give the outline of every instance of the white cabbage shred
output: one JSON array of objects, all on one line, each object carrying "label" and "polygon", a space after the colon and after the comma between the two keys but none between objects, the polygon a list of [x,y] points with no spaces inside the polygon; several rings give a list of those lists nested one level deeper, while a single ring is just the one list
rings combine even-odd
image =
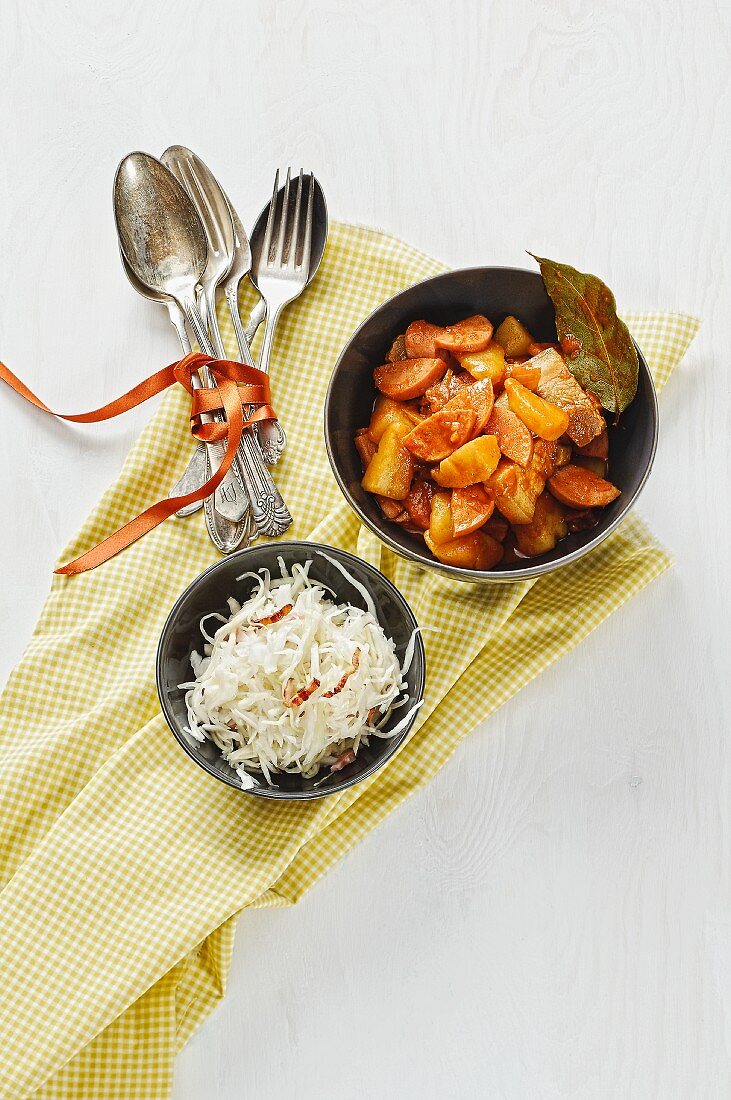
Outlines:
[{"label": "white cabbage shred", "polygon": [[[404,679],[413,655],[414,634],[401,667],[393,644],[378,622],[370,594],[337,562],[330,558],[364,597],[368,610],[333,602],[334,593],[308,576],[311,563],[294,564],[289,574],[280,557],[281,578],[272,580],[267,570],[244,574],[238,581],[254,581],[254,593],[243,603],[229,598],[230,618],[213,613],[202,618],[200,628],[206,643],[203,656],[194,651],[190,656],[195,680],[184,685],[190,734],[199,740],[212,739],[238,774],[244,787],[252,786],[251,770],[262,774],[268,784],[278,772],[298,773],[311,778],[320,768],[336,766],[348,749],[354,754],[373,737],[390,737],[403,727],[415,708],[411,708],[393,731],[381,730],[393,709],[408,704]],[[210,623],[221,623],[212,634]]]}]

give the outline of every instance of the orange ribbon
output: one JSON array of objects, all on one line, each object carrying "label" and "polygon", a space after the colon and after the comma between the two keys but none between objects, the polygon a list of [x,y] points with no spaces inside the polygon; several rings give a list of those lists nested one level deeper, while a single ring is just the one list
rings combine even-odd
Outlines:
[{"label": "orange ribbon", "polygon": [[[268,376],[256,368],[232,361],[215,359],[200,353],[190,353],[179,361],[155,373],[120,397],[96,410],[79,414],[56,414],[0,361],[0,378],[22,397],[43,411],[62,419],[77,423],[94,423],[110,419],[139,405],[178,382],[191,394],[191,432],[199,441],[213,442],[227,438],[226,452],[219,468],[202,487],[191,493],[167,498],[151,506],[80,557],[57,569],[57,573],[71,575],[95,568],[127,547],[183,507],[208,497],[219,486],[232,464],[244,430],[256,422],[277,418],[271,405]],[[191,375],[206,364],[216,383],[216,388],[193,389]],[[201,414],[224,411],[225,421],[201,422]],[[244,414],[244,405],[258,406],[249,419]]]}]

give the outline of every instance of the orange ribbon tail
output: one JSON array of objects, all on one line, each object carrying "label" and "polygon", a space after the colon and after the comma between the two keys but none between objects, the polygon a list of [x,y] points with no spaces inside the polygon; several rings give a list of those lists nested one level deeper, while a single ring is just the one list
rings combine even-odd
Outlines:
[{"label": "orange ribbon tail", "polygon": [[[96,423],[113,418],[141,404],[178,382],[191,394],[191,430],[194,437],[206,443],[226,439],[225,455],[218,470],[196,491],[162,500],[148,508],[80,557],[58,568],[57,573],[71,575],[95,568],[132,544],[181,508],[210,496],[221,483],[233,463],[243,432],[257,422],[277,417],[271,405],[268,377],[256,368],[226,360],[218,360],[199,353],[190,353],[182,359],[155,373],[121,396],[96,410],[77,414],[56,414],[0,361],[0,379],[26,400],[41,410],[60,419],[76,423]],[[191,374],[207,364],[216,384],[216,389],[193,389]],[[201,422],[201,414],[222,411],[225,421]],[[244,404],[257,406],[250,418],[244,415]]]}]

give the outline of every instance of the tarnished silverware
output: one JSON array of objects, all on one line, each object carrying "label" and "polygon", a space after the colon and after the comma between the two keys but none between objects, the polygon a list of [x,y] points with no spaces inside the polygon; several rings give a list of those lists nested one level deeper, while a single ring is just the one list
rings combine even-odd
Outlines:
[{"label": "tarnished silverware", "polygon": [[[246,524],[234,523],[218,513],[209,497],[205,511],[206,526],[212,541],[222,553],[227,554],[238,548],[245,539],[249,541],[250,533]],[[125,272],[130,283],[135,290],[149,300],[165,305],[171,321],[178,335],[183,355],[187,354],[191,348],[185,325],[185,317],[182,310],[169,296],[145,286],[132,271],[124,253],[119,250]],[[199,489],[210,477],[210,465],[208,461],[206,446],[198,444],[183,476],[171,491],[170,496],[182,495]],[[176,514],[183,517],[204,506],[201,500],[179,510]],[[192,383],[195,389],[201,384],[196,375],[192,376]]]},{"label": "tarnished silverware", "polygon": [[[207,246],[204,232],[193,206],[183,188],[160,162],[147,154],[136,152],[125,157],[117,171],[114,187],[115,214],[120,244],[131,268],[141,283],[150,289],[171,296],[183,311],[202,349],[214,356],[196,302],[196,289],[207,262]],[[234,464],[216,491],[215,508],[227,518],[238,521],[245,516],[248,506],[244,469]],[[213,468],[218,469],[225,453],[224,443],[217,442],[208,450]],[[214,385],[210,372],[203,369],[203,383],[208,386]]]},{"label": "tarnished silverware", "polygon": [[[252,240],[252,280],[266,302],[267,314],[259,364],[261,371],[268,372],[273,337],[279,315],[283,308],[301,294],[308,282],[311,259],[315,181],[312,175],[305,176],[300,170],[295,191],[291,191],[291,172],[288,168],[281,200],[279,190],[279,174],[277,170],[263,238],[259,237]],[[284,441],[268,440],[273,458],[275,462],[281,455]]]},{"label": "tarnished silverware", "polygon": [[[210,354],[225,356],[215,309],[215,296],[216,288],[230,268],[233,260],[235,243],[232,218],[228,202],[216,179],[204,163],[189,150],[181,146],[172,146],[163,155],[163,162],[185,190],[199,216],[208,244],[208,263],[202,278],[203,293],[210,332]],[[291,517],[281,496],[265,466],[256,436],[251,429],[245,429],[238,452],[256,526],[262,534],[273,536],[281,535],[291,525]],[[199,338],[199,346],[204,347]]]},{"label": "tarnished silverware", "polygon": [[[232,309],[231,296],[236,296],[239,283],[251,267],[251,254],[247,236],[225,193],[211,171],[197,155],[185,147],[172,145],[162,155],[161,160],[186,190],[201,220],[208,243],[208,262],[201,283],[202,312],[214,347],[219,356],[226,357],[216,313],[216,290],[225,277],[224,291],[231,312],[242,362],[254,365],[243,331],[237,308]],[[266,461],[275,462],[286,441],[278,421],[270,421],[256,426],[255,435]],[[247,407],[244,414],[249,418],[253,410]]]},{"label": "tarnished silverware", "polygon": [[[316,177],[312,177],[314,182],[314,204],[309,272],[307,276],[307,285],[311,282],[320,265],[327,240],[328,225],[327,206],[322,188]],[[250,347],[258,329],[266,317],[266,306],[264,299],[260,297],[253,307],[242,331],[247,343]],[[263,243],[271,205],[269,201],[260,212],[251,235],[252,248],[259,252]],[[229,291],[229,285],[234,282],[236,272],[233,265],[224,285],[235,328],[237,320],[241,322],[237,303]],[[248,260],[245,252],[242,261],[234,260],[234,266],[238,261],[243,267]],[[237,217],[233,207],[231,207],[235,233]],[[238,331],[237,336],[244,361],[250,361],[245,359]],[[250,279],[255,285],[255,274],[249,270]],[[279,193],[281,199],[283,195],[283,188]],[[195,460],[195,455],[191,461],[192,466]]]},{"label": "tarnished silverware", "polygon": [[[227,199],[234,229],[234,251],[232,265],[224,287],[225,295],[232,320],[242,362],[255,366],[246,335],[243,328],[238,308],[238,288],[241,281],[251,270],[251,251],[248,238],[239,217],[229,200]],[[255,428],[264,459],[271,464],[276,463],[281,455],[286,444],[286,436],[278,419],[259,423]]]},{"label": "tarnished silverware", "polygon": [[216,314],[216,291],[230,270],[233,258],[235,243],[233,222],[226,198],[212,173],[195,153],[183,146],[170,146],[161,156],[161,161],[184,188],[191,200],[201,221],[208,245],[208,260],[200,283],[199,308],[208,329],[215,352],[220,357],[226,357]]},{"label": "tarnished silverware", "polygon": [[[328,215],[324,193],[317,177],[311,176],[314,187],[313,215],[309,268],[307,276],[307,286],[312,281],[319,267],[324,253],[328,231]],[[271,206],[270,200],[260,212],[250,236],[252,254],[257,255],[261,252]],[[250,314],[245,331],[250,344],[259,326],[266,316],[266,304],[263,299],[259,299]],[[251,282],[256,286],[256,270],[250,273]],[[279,192],[279,203],[283,200],[284,187]],[[290,206],[295,197],[290,193]]]}]

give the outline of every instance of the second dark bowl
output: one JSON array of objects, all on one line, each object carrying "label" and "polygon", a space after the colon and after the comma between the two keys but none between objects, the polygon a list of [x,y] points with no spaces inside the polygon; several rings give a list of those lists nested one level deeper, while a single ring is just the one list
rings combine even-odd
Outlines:
[{"label": "second dark bowl", "polygon": [[603,541],[616,527],[634,503],[649,474],[657,446],[658,416],[656,395],[650,371],[639,347],[639,383],[636,398],[622,416],[618,427],[609,426],[610,478],[622,490],[620,498],[602,511],[600,522],[593,530],[572,534],[562,540],[552,552],[484,572],[441,564],[429,552],[423,541],[385,519],[374,498],[361,487],[362,467],[353,441],[356,430],[367,425],[377,392],[373,380],[373,369],[382,364],[393,339],[417,318],[444,325],[477,313],[487,315],[496,328],[508,314],[514,314],[524,323],[538,342],[556,341],[554,310],[539,273],[528,270],[498,267],[481,267],[454,271],[420,282],[385,302],[362,323],[340,355],[332,375],[325,402],[325,439],[331,466],[343,494],[363,522],[391,549],[423,566],[465,581],[509,581],[545,574],[579,558]]},{"label": "second dark bowl", "polygon": [[[323,553],[339,562],[367,589],[375,603],[379,621],[386,635],[393,640],[400,663],[418,625],[411,609],[395,586],[373,566],[342,550],[324,544],[301,541],[282,541],[254,545],[216,562],[189,585],[172,608],[162,632],[157,653],[157,687],[163,713],[180,746],[202,768],[219,780],[241,790],[240,779],[213,741],[198,742],[187,730],[186,694],[178,685],[193,678],[189,655],[193,649],[201,650],[200,618],[213,611],[229,617],[228,596],[236,596],[241,602],[250,596],[254,582],[237,580],[245,573],[267,568],[273,576],[280,576],[279,559],[283,560],[287,569],[311,561],[310,577],[330,588],[339,601],[366,609],[364,598]],[[372,775],[394,755],[416,721],[416,711],[405,727],[391,737],[371,737],[369,745],[361,745],[355,761],[317,786],[323,775],[308,779],[296,774],[277,774],[275,787],[270,787],[259,778],[259,785],[246,790],[244,795],[273,800],[307,800],[337,793]],[[420,633],[416,635],[412,662],[405,678],[411,706],[422,701],[425,683],[425,652]],[[394,709],[385,726],[386,731],[396,727],[406,711]]]}]

